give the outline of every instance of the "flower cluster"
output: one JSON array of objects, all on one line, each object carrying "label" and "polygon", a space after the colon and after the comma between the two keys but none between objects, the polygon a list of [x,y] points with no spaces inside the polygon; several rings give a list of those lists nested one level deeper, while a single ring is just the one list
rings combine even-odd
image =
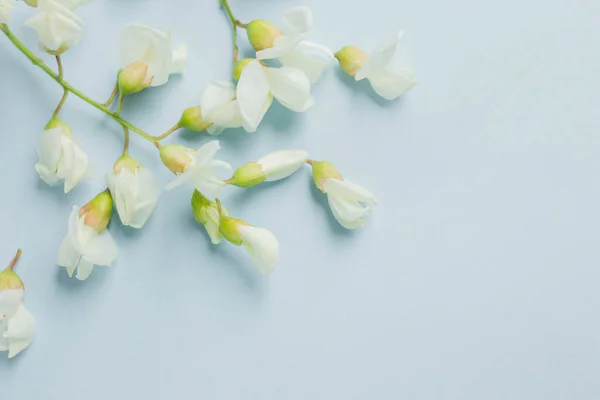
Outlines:
[{"label": "flower cluster", "polygon": [[[232,24],[234,40],[234,61],[231,81],[209,81],[199,97],[199,103],[184,110],[172,128],[160,135],[152,136],[120,116],[127,96],[167,83],[171,75],[185,73],[188,48],[184,43],[173,47],[170,34],[138,23],[125,26],[120,37],[120,61],[113,91],[106,103],[100,103],[91,99],[65,82],[61,56],[81,40],[85,22],[74,12],[88,0],[25,0],[35,11],[25,24],[37,31],[40,48],[57,60],[56,73],[12,34],[8,27],[16,0],[0,0],[0,29],[21,52],[63,87],[64,93],[38,141],[39,160],[35,169],[43,181],[52,186],[62,184],[65,193],[72,190],[89,175],[90,161],[68,124],[58,118],[69,94],[73,94],[103,112],[123,127],[124,146],[111,171],[107,171],[101,192],[83,206],[74,206],[68,219],[67,232],[58,250],[57,264],[65,268],[69,277],[86,280],[97,266],[111,266],[117,258],[118,248],[108,229],[115,209],[121,225],[141,229],[151,216],[161,193],[160,184],[150,171],[129,155],[130,133],[135,133],[158,149],[158,158],[176,177],[164,187],[167,191],[183,185],[190,188],[192,213],[197,221],[204,226],[212,243],[217,245],[224,241],[244,248],[262,275],[271,274],[279,260],[279,241],[270,230],[252,225],[235,217],[222,203],[221,192],[227,187],[251,188],[264,182],[285,179],[301,169],[312,168],[313,183],[327,198],[332,214],[342,227],[349,229],[362,228],[378,201],[369,191],[345,179],[331,162],[312,160],[306,151],[296,149],[275,151],[239,167],[226,180],[221,174],[233,167],[216,156],[221,147],[218,140],[212,140],[195,150],[179,144],[162,144],[164,140],[180,129],[205,132],[217,136],[227,129],[241,128],[248,132],[256,132],[274,100],[293,112],[305,112],[316,104],[311,90],[334,60],[338,60],[341,69],[358,81],[366,79],[376,93],[388,100],[394,100],[417,84],[412,69],[393,66],[392,61],[401,32],[369,54],[349,45],[335,53],[325,46],[307,40],[314,19],[310,9],[301,6],[292,8],[283,14],[283,28],[261,19],[243,23],[234,17],[226,0],[220,0]],[[35,326],[33,318],[22,304],[24,285],[13,271],[15,260],[0,276],[0,350],[9,350],[10,358],[29,345]],[[249,44],[256,50],[255,57],[238,60],[237,28],[246,30]]]}]

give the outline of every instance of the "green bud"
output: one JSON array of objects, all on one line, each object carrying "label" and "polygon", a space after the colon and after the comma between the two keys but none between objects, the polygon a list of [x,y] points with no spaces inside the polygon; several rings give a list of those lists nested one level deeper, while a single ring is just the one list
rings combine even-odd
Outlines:
[{"label": "green bud", "polygon": [[184,111],[179,121],[179,126],[186,129],[194,131],[203,131],[213,124],[212,123],[204,120],[203,119],[201,108],[199,105],[194,107],[190,107],[185,110]]},{"label": "green bud", "polygon": [[273,47],[276,38],[283,35],[283,32],[276,26],[269,22],[262,20],[254,20],[246,25],[246,29],[249,41],[256,51],[258,51]]},{"label": "green bud", "polygon": [[240,79],[243,69],[251,62],[255,60],[254,58],[244,58],[246,59],[239,60],[235,65],[233,69],[233,76],[236,81]]},{"label": "green bud", "polygon": [[185,146],[177,144],[172,144],[170,145],[162,146],[160,149],[160,156],[161,160],[165,166],[175,174],[184,172],[187,165],[192,162],[192,158],[187,153],[192,150],[185,147]]},{"label": "green bud", "polygon": [[11,262],[7,268],[0,272],[0,291],[7,289],[24,289],[24,285],[22,281],[18,275],[14,272],[14,268],[17,262],[21,255],[21,250],[19,249]]},{"label": "green bud", "polygon": [[342,176],[336,168],[330,162],[326,161],[315,161],[309,160],[308,163],[312,166],[313,170],[313,178],[316,186],[323,192],[324,192],[323,184],[327,179],[332,178],[340,180],[343,180]]},{"label": "green bud", "polygon": [[136,61],[128,65],[118,73],[118,82],[119,90],[122,96],[124,96],[138,92],[148,87],[152,84],[153,77],[147,77],[148,68],[148,64],[138,61]]},{"label": "green bud", "polygon": [[[220,231],[220,221],[219,206],[215,203],[210,201],[197,190],[195,190],[192,197],[191,204],[194,217],[198,223],[203,224],[210,237],[213,244],[219,244],[223,237]],[[221,214],[226,217],[230,216],[228,212],[221,204]]]},{"label": "green bud", "polygon": [[235,170],[233,177],[225,181],[226,183],[240,187],[246,188],[251,187],[257,185],[262,182],[267,178],[260,164],[255,162],[250,162]]},{"label": "green bud", "polygon": [[81,217],[85,214],[84,224],[91,227],[98,232],[105,230],[109,223],[111,218],[113,205],[113,200],[111,196],[110,191],[107,189],[100,193],[84,206],[81,208],[79,216]]},{"label": "green bud", "polygon": [[57,117],[53,117],[48,123],[45,127],[45,130],[54,129],[58,128],[62,129],[65,135],[72,138],[72,132],[70,126],[58,118]]},{"label": "green bud", "polygon": [[229,241],[229,242],[238,246],[242,245],[242,240],[241,233],[239,230],[239,226],[245,225],[249,225],[245,221],[238,219],[221,215],[220,220],[220,231],[224,238]]},{"label": "green bud", "polygon": [[24,0],[26,4],[27,4],[32,7],[37,7],[38,5],[38,0]]},{"label": "green bud", "polygon": [[369,55],[357,48],[353,46],[345,46],[335,54],[336,59],[337,58],[342,69],[345,73],[351,76],[355,76],[357,72],[365,63],[369,59]]},{"label": "green bud", "polygon": [[136,160],[131,157],[127,155],[123,155],[118,159],[116,161],[113,168],[114,172],[117,174],[124,168],[126,168],[135,173],[136,171],[140,166],[140,165]]}]

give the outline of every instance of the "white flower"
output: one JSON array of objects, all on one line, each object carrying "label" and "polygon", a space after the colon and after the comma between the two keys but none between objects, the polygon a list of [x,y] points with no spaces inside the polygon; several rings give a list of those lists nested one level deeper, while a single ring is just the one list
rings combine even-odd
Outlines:
[{"label": "white flower", "polygon": [[288,29],[285,30],[285,34],[276,38],[274,42],[274,46],[257,52],[256,57],[258,60],[278,58],[282,65],[297,68],[307,75],[311,83],[316,83],[321,76],[324,70],[331,62],[334,58],[332,51],[326,47],[318,44],[303,40],[304,36],[309,30],[312,24],[312,13],[309,8],[300,6],[288,10],[284,15],[284,19]]},{"label": "white flower", "polygon": [[170,190],[188,181],[200,192],[212,201],[218,196],[221,188],[227,184],[215,174],[214,168],[221,167],[228,170],[231,169],[231,165],[223,161],[214,158],[218,150],[221,148],[218,140],[214,140],[203,145],[196,151],[189,149],[179,147],[175,147],[176,152],[173,155],[176,160],[172,164],[169,155],[164,150],[169,146],[164,146],[161,150],[161,157],[167,166],[178,175],[176,179],[166,186],[166,190]]},{"label": "white flower", "polygon": [[262,170],[266,177],[265,181],[274,181],[286,178],[298,170],[308,159],[308,153],[302,150],[280,150],[268,154],[260,158],[257,162],[261,166]]},{"label": "white flower", "polygon": [[311,86],[309,78],[301,70],[291,67],[271,68],[262,66],[258,60],[253,60],[244,67],[237,86],[237,99],[242,116],[244,129],[249,132],[254,132],[262,120],[274,97],[284,106],[292,111],[301,112],[305,111],[314,105],[314,100],[311,94]]},{"label": "white flower", "polygon": [[218,135],[225,129],[242,127],[242,118],[239,106],[236,98],[236,89],[233,83],[226,81],[213,81],[208,83],[202,94],[200,106],[202,113],[202,117],[204,121],[211,123],[206,131],[212,135]]},{"label": "white flower", "polygon": [[0,321],[10,317],[15,314],[22,302],[24,295],[24,288],[14,288],[12,289],[6,289],[0,290]]},{"label": "white flower", "polygon": [[10,22],[10,17],[12,12],[16,5],[16,0],[0,0],[0,24],[9,24]]},{"label": "white flower", "polygon": [[68,233],[60,246],[57,263],[60,267],[65,267],[70,277],[72,276],[76,268],[77,270],[76,278],[80,280],[84,280],[88,278],[92,271],[95,265],[102,266],[111,266],[117,256],[118,249],[112,238],[111,234],[105,229],[100,233],[84,223],[86,214],[80,215],[80,208],[75,205],[69,218],[69,222]]},{"label": "white flower", "polygon": [[363,79],[368,79],[375,92],[386,99],[393,100],[412,88],[417,84],[414,71],[410,68],[406,67],[400,68],[389,65],[395,53],[398,42],[404,34],[401,32],[389,40],[378,49],[371,54],[369,58],[356,73],[355,78],[358,82]]},{"label": "white flower", "polygon": [[337,221],[344,227],[348,229],[354,229],[361,228],[364,224],[365,220],[371,215],[372,210],[372,206],[377,204],[377,200],[369,191],[357,185],[341,179],[331,177],[324,180],[322,185],[323,192],[327,194],[330,207]]},{"label": "white flower", "polygon": [[142,167],[138,167],[133,171],[126,167],[122,167],[118,173],[111,171],[106,174],[107,185],[110,191],[121,221],[123,225],[135,228],[142,228],[150,216],[158,200],[159,194],[159,189],[157,181],[149,171]]},{"label": "white flower", "polygon": [[39,12],[25,22],[25,25],[35,29],[38,33],[38,38],[42,46],[49,51],[62,51],[77,43],[81,38],[84,25],[84,22],[67,7],[54,0],[39,0],[38,5]]},{"label": "white flower", "polygon": [[126,26],[123,31],[121,37],[120,53],[121,67],[124,68],[128,65],[134,62],[142,62],[148,65],[148,77],[153,77],[151,85],[153,87],[165,84],[168,80],[170,74],[181,73],[185,71],[187,55],[187,48],[185,44],[180,45],[176,49],[172,49],[170,33],[165,33],[148,26],[141,24],[134,23]]},{"label": "white flower", "polygon": [[15,313],[6,319],[0,319],[0,351],[8,351],[8,358],[12,358],[29,346],[32,341],[36,325],[34,317],[21,302]]},{"label": "white flower", "polygon": [[88,160],[87,156],[78,146],[65,128],[59,127],[46,130],[42,135],[38,143],[38,148],[39,162],[34,166],[41,179],[51,186],[59,184],[61,180],[64,180],[64,192],[67,193],[84,178],[89,169]]},{"label": "white flower", "polygon": [[238,229],[241,235],[242,244],[257,266],[261,274],[265,275],[272,272],[279,260],[279,246],[277,238],[267,229],[256,227],[249,225],[240,225]]}]

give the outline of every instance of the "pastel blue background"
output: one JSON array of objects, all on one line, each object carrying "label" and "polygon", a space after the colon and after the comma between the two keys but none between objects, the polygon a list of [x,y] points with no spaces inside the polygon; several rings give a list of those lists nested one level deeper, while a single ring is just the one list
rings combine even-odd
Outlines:
[{"label": "pastel blue background", "polygon": [[[281,262],[271,277],[262,278],[242,249],[225,243],[214,248],[190,214],[190,189],[164,193],[150,222],[141,232],[123,228],[115,220],[110,229],[121,250],[115,268],[96,270],[87,282],[71,280],[53,263],[73,204],[81,205],[103,188],[103,177],[121,151],[122,135],[116,123],[71,95],[62,113],[95,166],[95,177],[67,195],[42,183],[34,172],[36,142],[61,94],[60,88],[0,37],[0,137],[2,141],[0,215],[0,264],[7,264],[18,246],[25,251],[18,270],[27,286],[26,304],[36,316],[39,326],[33,346],[13,360],[0,359],[0,398],[13,400],[186,399],[371,399],[600,399],[600,257],[598,253],[600,237],[600,54],[600,5],[597,0],[410,1],[374,0],[361,2],[305,0],[316,16],[311,38],[334,49],[352,43],[369,51],[399,28],[406,29],[399,56],[416,69],[420,84],[401,100],[390,103],[377,99],[365,82],[357,84],[333,67],[314,89],[317,106],[305,114],[295,114],[275,105],[256,134],[228,130],[222,137],[222,157],[237,166],[279,148],[305,148],[313,158],[332,160],[348,178],[370,189],[381,202],[364,230],[348,233],[333,221],[323,196],[313,188],[307,169],[284,181],[249,190],[227,188],[223,199],[234,215],[275,232],[281,243]],[[123,25],[134,20],[172,31],[175,44],[186,40],[190,49],[188,73],[164,86],[127,99],[125,117],[155,134],[170,128],[185,107],[196,104],[206,82],[231,76],[231,31],[215,0],[98,0],[77,10],[87,24],[83,41],[64,56],[67,80],[97,100],[104,100],[112,88],[118,63],[118,36]],[[296,2],[268,0],[230,0],[234,12],[244,22],[258,17],[280,23],[283,11]],[[153,147],[134,136],[131,154],[153,170],[164,184],[172,178]],[[34,49],[37,35],[21,23],[32,11],[21,3],[13,23],[15,33]],[[204,134],[182,133],[172,140],[197,147],[209,140]],[[241,48],[249,49],[241,31]]]}]

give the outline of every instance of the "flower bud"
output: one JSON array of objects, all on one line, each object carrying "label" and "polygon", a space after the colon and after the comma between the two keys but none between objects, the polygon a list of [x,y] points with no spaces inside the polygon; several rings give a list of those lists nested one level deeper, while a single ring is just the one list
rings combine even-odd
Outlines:
[{"label": "flower bud", "polygon": [[38,5],[38,0],[24,0],[26,4],[32,7],[37,7]]},{"label": "flower bud", "polygon": [[54,129],[59,128],[63,130],[63,134],[71,138],[73,137],[72,132],[70,126],[58,118],[57,117],[53,117],[47,124],[44,129],[45,130]]},{"label": "flower bud", "polygon": [[225,181],[226,183],[240,187],[246,188],[254,186],[266,180],[267,176],[263,171],[262,167],[259,163],[255,162],[250,162],[235,170],[233,177]]},{"label": "flower bud", "polygon": [[179,125],[180,127],[194,131],[203,131],[213,124],[208,121],[204,121],[203,118],[202,111],[200,106],[196,106],[194,107],[190,107],[185,110],[184,111],[179,121]]},{"label": "flower bud", "polygon": [[135,172],[140,166],[140,165],[136,160],[131,157],[127,155],[123,155],[118,159],[116,161],[113,168],[114,171],[117,175],[124,168],[128,169],[132,172],[135,173]]},{"label": "flower bud", "polygon": [[369,55],[357,48],[353,46],[345,46],[335,54],[336,59],[337,58],[342,69],[345,73],[351,76],[355,76],[357,72],[365,63],[369,59]]},{"label": "flower bud", "polygon": [[122,96],[124,96],[141,91],[150,86],[154,77],[147,77],[148,68],[148,64],[138,61],[136,61],[128,65],[119,72],[118,79],[119,90]]},{"label": "flower bud", "polygon": [[251,62],[255,60],[254,58],[244,58],[246,59],[239,60],[235,65],[233,69],[233,76],[236,81],[240,79],[243,69]]},{"label": "flower bud", "polygon": [[24,289],[24,285],[22,281],[18,275],[14,272],[14,268],[21,254],[20,248],[11,262],[7,268],[0,272],[0,291],[6,290],[19,289]]},{"label": "flower bud", "polygon": [[246,25],[246,29],[249,41],[256,51],[260,51],[274,46],[274,42],[276,38],[283,35],[283,32],[277,27],[271,23],[263,20],[254,20]]},{"label": "flower bud", "polygon": [[85,215],[84,224],[92,228],[98,232],[104,231],[108,225],[112,214],[113,200],[108,189],[99,194],[80,209],[79,217]]},{"label": "flower bud", "polygon": [[[191,204],[194,217],[196,221],[204,226],[210,237],[213,244],[217,244],[221,242],[223,236],[220,231],[220,219],[218,207],[216,203],[212,202],[203,195],[197,190],[195,190],[192,197]],[[228,211],[221,205],[221,213],[228,218],[229,214]]]},{"label": "flower bud", "polygon": [[192,158],[187,153],[194,150],[184,147],[186,146],[175,144],[171,145],[167,145],[160,148],[160,156],[161,160],[165,166],[175,174],[184,172],[188,164],[192,162]]},{"label": "flower bud", "polygon": [[309,160],[308,163],[312,166],[313,170],[313,178],[316,186],[323,192],[325,192],[324,189],[323,184],[327,179],[332,178],[340,180],[343,180],[342,176],[338,170],[331,163],[327,161],[313,161]]}]

